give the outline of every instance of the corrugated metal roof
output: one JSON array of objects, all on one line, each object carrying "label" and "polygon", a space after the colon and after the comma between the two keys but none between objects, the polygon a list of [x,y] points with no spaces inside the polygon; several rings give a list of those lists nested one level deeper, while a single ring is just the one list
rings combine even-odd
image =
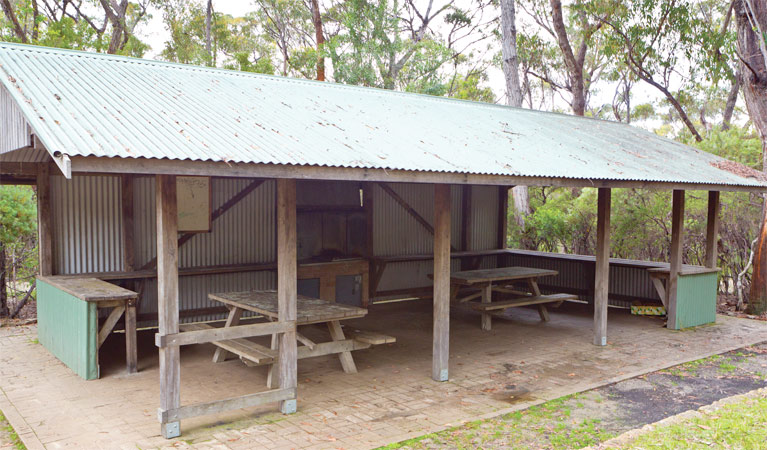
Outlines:
[{"label": "corrugated metal roof", "polygon": [[637,128],[622,124],[558,114],[412,94],[113,56],[4,43],[0,48],[0,81],[10,90],[36,134],[49,151],[78,156],[164,158],[182,160],[263,163],[499,175],[731,185],[762,187],[762,182],[713,166],[723,159]]}]

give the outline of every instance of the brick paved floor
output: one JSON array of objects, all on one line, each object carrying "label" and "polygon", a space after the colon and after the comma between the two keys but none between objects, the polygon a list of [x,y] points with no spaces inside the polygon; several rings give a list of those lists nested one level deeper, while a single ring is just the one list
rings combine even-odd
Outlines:
[{"label": "brick paved floor", "polygon": [[[170,442],[160,437],[156,414],[159,399],[157,350],[152,346],[152,331],[140,333],[139,374],[125,375],[122,335],[112,335],[101,350],[101,380],[83,381],[36,343],[36,327],[0,328],[0,406],[29,448],[150,448],[168,446],[176,448],[369,448],[435,431],[468,420],[487,417],[662,368],[767,340],[767,323],[719,316],[716,324],[682,332],[666,330],[659,319],[630,316],[626,311],[610,310],[607,348],[591,346],[592,317],[584,306],[569,305],[551,313],[551,322],[541,323],[534,309],[516,308],[507,319],[495,319],[492,332],[481,332],[477,314],[456,311],[452,312],[450,382],[438,383],[431,380],[431,306],[429,302],[384,304],[373,307],[367,318],[351,322],[360,328],[395,335],[399,342],[353,353],[360,373],[353,375],[343,374],[336,356],[299,361],[299,413],[287,417],[277,413],[275,407],[255,408],[182,421],[182,438]],[[236,359],[213,365],[211,345],[182,347],[182,404],[223,398],[265,390],[266,367],[249,368]],[[320,328],[305,333],[325,333]]]}]

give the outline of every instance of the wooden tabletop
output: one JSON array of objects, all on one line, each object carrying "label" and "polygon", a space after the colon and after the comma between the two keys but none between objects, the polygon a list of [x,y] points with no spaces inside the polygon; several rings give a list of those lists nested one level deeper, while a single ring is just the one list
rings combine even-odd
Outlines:
[{"label": "wooden tabletop", "polygon": [[75,297],[88,302],[95,302],[134,299],[139,295],[137,293],[121,287],[101,280],[96,278],[80,278],[64,276],[37,276],[38,280],[42,281],[55,287]]},{"label": "wooden tabletop", "polygon": [[483,283],[497,281],[509,281],[558,275],[557,271],[553,270],[513,266],[515,267],[509,267],[490,269],[484,269],[455,272],[451,274],[451,282],[458,284],[466,284]]},{"label": "wooden tabletop", "polygon": [[[327,322],[337,320],[343,320],[363,317],[368,313],[367,309],[338,303],[334,303],[319,299],[297,295],[297,323],[301,325],[306,324]],[[277,291],[245,291],[239,292],[209,294],[210,299],[247,310],[252,311],[273,319],[278,319]]]}]

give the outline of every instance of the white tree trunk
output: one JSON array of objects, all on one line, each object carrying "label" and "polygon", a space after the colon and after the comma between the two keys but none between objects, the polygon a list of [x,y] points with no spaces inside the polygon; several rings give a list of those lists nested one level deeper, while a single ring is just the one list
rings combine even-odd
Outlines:
[{"label": "white tree trunk", "polygon": [[[502,55],[503,59],[503,71],[505,76],[508,105],[521,108],[523,100],[520,83],[515,20],[515,0],[501,0]],[[526,216],[530,214],[528,186],[515,186],[512,190],[512,195],[514,202],[514,213],[517,224],[524,229]]]},{"label": "white tree trunk", "polygon": [[520,85],[518,56],[517,51],[517,43],[515,19],[515,0],[501,0],[502,55],[503,59],[503,69],[505,77],[508,101],[508,105],[516,107],[521,107],[523,99]]}]

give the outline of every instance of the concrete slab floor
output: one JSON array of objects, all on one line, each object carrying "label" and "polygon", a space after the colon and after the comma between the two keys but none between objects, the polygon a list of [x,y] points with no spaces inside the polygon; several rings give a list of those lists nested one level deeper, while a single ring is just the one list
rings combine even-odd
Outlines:
[{"label": "concrete slab floor", "polygon": [[[331,356],[299,361],[299,413],[285,417],[273,407],[254,408],[181,421],[182,436],[175,440],[162,439],[156,413],[159,400],[158,358],[151,331],[139,334],[139,374],[125,374],[123,336],[112,335],[101,350],[101,380],[83,381],[36,342],[36,327],[0,328],[0,408],[29,448],[247,448],[369,448],[425,434],[467,421],[496,415],[663,368],[767,340],[767,323],[718,315],[716,324],[685,331],[666,330],[661,319],[631,316],[626,310],[610,310],[607,347],[592,346],[592,317],[586,307],[574,303],[552,311],[550,323],[541,322],[535,309],[516,308],[503,319],[494,319],[492,332],[480,331],[478,314],[454,310],[451,315],[450,381],[442,383],[431,381],[431,303],[425,301],[374,305],[366,318],[350,321],[346,325],[397,336],[397,343],[354,352],[359,374],[343,374],[337,357]],[[207,345],[182,347],[182,404],[220,399],[265,390],[266,367],[248,368],[237,359],[218,364],[212,363],[213,346]],[[301,331],[312,337],[327,333],[321,327]]]}]

